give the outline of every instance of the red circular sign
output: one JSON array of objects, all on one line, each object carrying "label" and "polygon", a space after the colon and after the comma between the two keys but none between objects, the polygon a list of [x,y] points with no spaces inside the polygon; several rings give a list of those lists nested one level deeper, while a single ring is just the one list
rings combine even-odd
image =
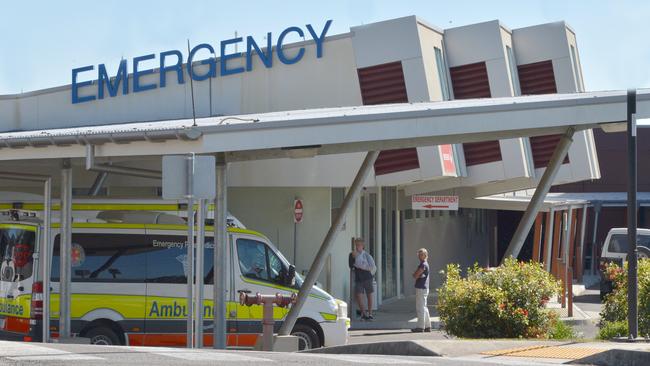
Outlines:
[{"label": "red circular sign", "polygon": [[298,223],[302,222],[303,218],[303,205],[302,200],[295,200],[294,203],[294,223]]},{"label": "red circular sign", "polygon": [[13,258],[15,266],[19,268],[23,267],[29,263],[32,255],[31,246],[26,244],[16,244],[14,248]]}]

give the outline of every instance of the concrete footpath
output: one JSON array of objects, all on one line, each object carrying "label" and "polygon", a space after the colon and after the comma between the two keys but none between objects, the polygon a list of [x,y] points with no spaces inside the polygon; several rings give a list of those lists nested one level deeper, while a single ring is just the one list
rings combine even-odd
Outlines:
[{"label": "concrete footpath", "polygon": [[538,364],[580,364],[606,366],[615,365],[627,366],[650,365],[650,343],[580,342],[572,342],[526,340],[472,340],[440,339],[441,335],[432,333],[430,338],[425,335],[408,333],[398,334],[377,333],[369,343],[354,343],[344,346],[331,347],[308,351],[312,353],[339,354],[379,354],[391,356],[428,356],[440,357],[458,360],[521,364],[533,363]]}]

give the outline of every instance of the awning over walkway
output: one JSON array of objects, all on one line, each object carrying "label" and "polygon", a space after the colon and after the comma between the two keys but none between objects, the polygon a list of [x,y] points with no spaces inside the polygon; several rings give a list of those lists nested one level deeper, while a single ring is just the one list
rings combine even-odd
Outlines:
[{"label": "awning over walkway", "polygon": [[[299,157],[455,143],[480,141],[561,133],[570,125],[577,130],[601,127],[607,130],[619,128],[626,117],[626,91],[614,91],[571,94],[560,94],[518,97],[335,108],[202,118],[197,120],[195,126],[191,119],[145,122],[86,127],[0,133],[0,160],[16,160],[84,157],[86,153],[83,144],[98,144],[97,156],[135,156],[158,155],[192,152],[201,153],[227,152],[229,161],[237,161],[284,157]],[[650,118],[650,90],[638,91],[638,118]]]}]

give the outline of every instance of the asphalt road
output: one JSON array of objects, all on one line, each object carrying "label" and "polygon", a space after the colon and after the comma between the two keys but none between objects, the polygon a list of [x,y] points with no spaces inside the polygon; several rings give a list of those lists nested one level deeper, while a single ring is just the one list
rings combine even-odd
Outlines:
[{"label": "asphalt road", "polygon": [[180,348],[100,346],[61,344],[50,344],[46,345],[29,343],[0,341],[0,365],[148,365],[199,365],[232,364],[237,366],[267,364],[296,365],[457,365],[542,365],[531,360],[517,359],[507,360],[462,358],[385,356],[379,355],[339,355],[238,351],[190,350]]}]

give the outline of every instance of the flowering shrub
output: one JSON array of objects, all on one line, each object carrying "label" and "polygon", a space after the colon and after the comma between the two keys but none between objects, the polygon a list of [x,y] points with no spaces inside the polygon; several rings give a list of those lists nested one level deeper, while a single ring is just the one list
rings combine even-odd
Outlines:
[{"label": "flowering shrub", "polygon": [[462,278],[459,265],[449,264],[443,274],[445,283],[438,290],[438,302],[437,307],[444,330],[451,335],[472,338],[513,338],[517,337],[536,338],[548,338],[550,330],[559,319],[543,306],[553,296],[557,296],[560,288],[559,283],[537,263],[533,262],[524,263],[510,257],[501,266],[491,269],[482,268],[477,265],[468,269],[467,278]]},{"label": "flowering shrub", "polygon": [[[600,314],[601,318],[599,325],[601,330],[599,336],[600,338],[607,339],[616,336],[623,336],[627,335],[627,297],[628,293],[627,288],[627,262],[623,268],[614,263],[610,263],[606,269],[605,275],[613,284],[613,291],[605,297],[603,309]],[[639,335],[646,337],[650,337],[650,260],[646,259],[640,259],[638,263],[638,313]]]}]

